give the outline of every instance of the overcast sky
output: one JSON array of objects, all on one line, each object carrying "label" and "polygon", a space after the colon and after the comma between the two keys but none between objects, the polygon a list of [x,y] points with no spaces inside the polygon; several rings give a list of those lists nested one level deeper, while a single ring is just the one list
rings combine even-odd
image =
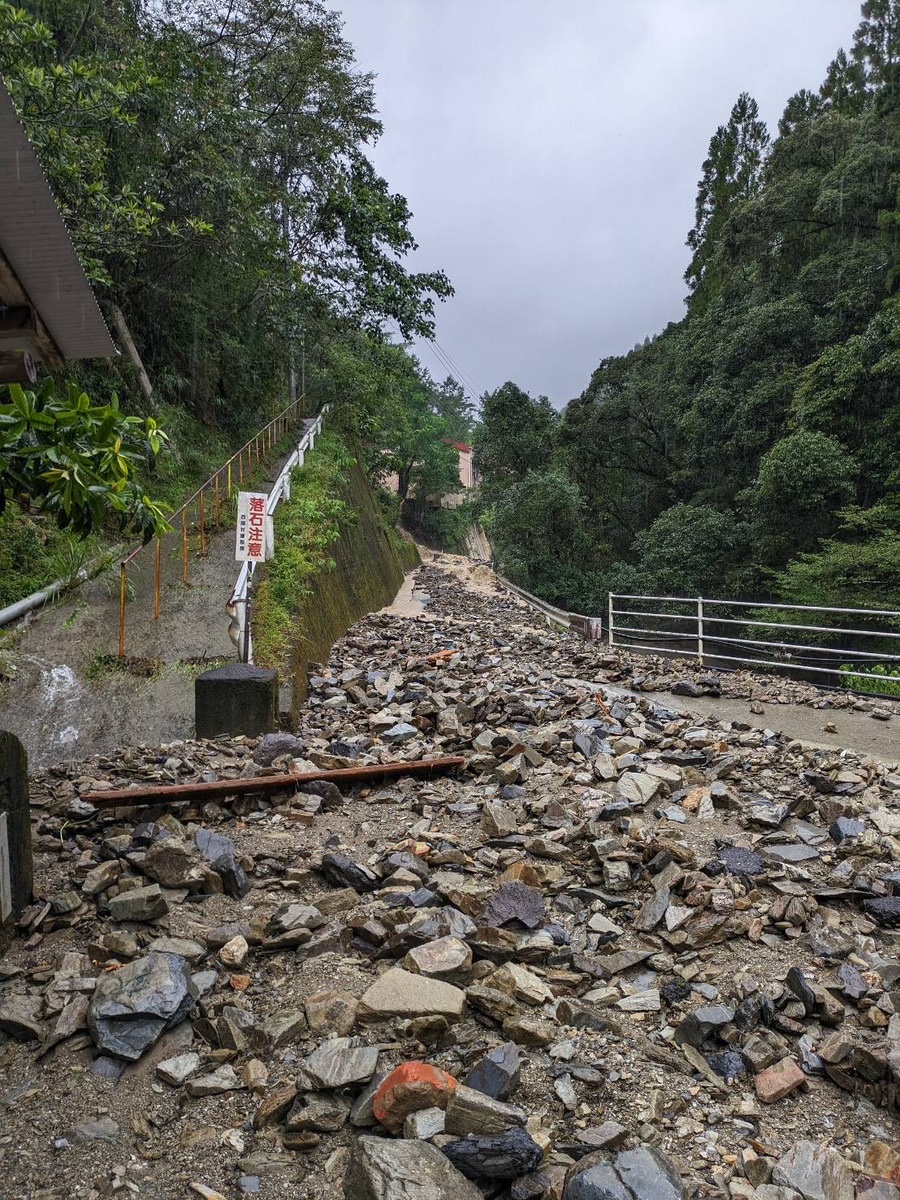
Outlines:
[{"label": "overcast sky", "polygon": [[[685,237],[692,224],[696,185],[711,136],[743,89],[755,96],[773,134],[787,98],[802,87],[817,88],[837,48],[849,45],[859,20],[858,0],[472,0],[335,0],[361,67],[377,73],[376,94],[386,132],[374,151],[376,166],[413,209],[417,269],[444,268],[457,294],[438,309],[437,339],[479,394],[511,379],[533,394],[547,394],[558,406],[582,392],[600,359],[629,349],[683,314]],[[419,356],[438,379],[447,373],[424,345]]]}]

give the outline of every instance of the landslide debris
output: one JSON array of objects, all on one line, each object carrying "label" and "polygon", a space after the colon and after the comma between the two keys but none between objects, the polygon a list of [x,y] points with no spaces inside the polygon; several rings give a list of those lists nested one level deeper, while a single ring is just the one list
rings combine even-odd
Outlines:
[{"label": "landslide debris", "polygon": [[[169,743],[50,769],[33,778],[37,896],[0,971],[0,1196],[44,1198],[240,1196],[393,1200],[668,1200],[717,1194],[743,1200],[900,1200],[900,772],[848,751],[807,750],[773,731],[691,716],[654,697],[610,694],[603,649],[524,624],[518,604],[462,585],[437,564],[418,573],[428,603],[422,616],[373,615],[355,625],[311,678],[309,709],[291,738]],[[199,781],[453,754],[468,760],[459,776],[339,791],[332,785],[192,807],[96,810],[81,796],[130,783]]]}]

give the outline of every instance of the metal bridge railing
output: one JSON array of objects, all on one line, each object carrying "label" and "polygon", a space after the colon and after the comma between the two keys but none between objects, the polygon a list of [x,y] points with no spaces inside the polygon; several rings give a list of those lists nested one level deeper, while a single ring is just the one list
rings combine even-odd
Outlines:
[{"label": "metal bridge railing", "polygon": [[[229,621],[228,634],[238,650],[242,662],[253,663],[253,651],[250,615],[250,589],[256,564],[252,562],[244,562],[231,595],[226,605]],[[313,449],[316,441],[322,430],[323,419],[329,410],[330,405],[325,405],[319,414],[306,430],[297,447],[282,467],[281,472],[270,490],[265,510],[267,517],[271,517],[280,502],[290,498],[290,483],[292,470],[303,466],[306,454]]]},{"label": "metal bridge railing", "polygon": [[[245,480],[281,440],[291,426],[301,419],[305,397],[301,396],[276,416],[234,454],[181,505],[169,518],[172,530],[162,538],[154,539],[155,566],[154,576],[153,618],[158,621],[162,608],[163,559],[163,539],[178,536],[181,541],[181,580],[186,585],[189,581],[191,541],[196,536],[200,557],[206,557],[209,530],[221,528],[223,513],[235,492],[240,490]],[[142,544],[130,551],[120,563],[118,658],[126,658],[126,622],[129,591],[128,569],[145,549]]]},{"label": "metal bridge railing", "polygon": [[[760,666],[831,678],[820,682],[854,688],[852,680],[885,681],[885,672],[866,669],[880,664],[890,670],[900,659],[900,611],[796,605],[750,601],[642,595],[610,594],[608,604],[608,633],[610,646],[673,656],[696,657],[700,663]],[[811,614],[821,614],[825,619],[819,621]]]}]

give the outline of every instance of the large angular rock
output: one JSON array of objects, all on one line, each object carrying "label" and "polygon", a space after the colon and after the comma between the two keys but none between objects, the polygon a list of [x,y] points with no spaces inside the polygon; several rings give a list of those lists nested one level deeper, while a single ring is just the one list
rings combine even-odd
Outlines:
[{"label": "large angular rock", "polygon": [[773,1184],[789,1187],[798,1192],[807,1200],[853,1200],[854,1192],[853,1175],[850,1168],[838,1152],[811,1141],[802,1140],[795,1143],[791,1148],[778,1162],[773,1170],[772,1179]]},{"label": "large angular rock", "polygon": [[635,1149],[620,1152],[615,1161],[616,1170],[635,1200],[682,1200],[686,1193],[679,1173],[669,1158],[655,1147],[644,1145]]},{"label": "large angular rock", "polygon": [[438,1149],[428,1143],[416,1140],[398,1140],[361,1136],[354,1143],[344,1183],[344,1200],[483,1200],[481,1191],[461,1174]]},{"label": "large angular rock", "polygon": [[143,873],[163,886],[169,888],[196,887],[203,883],[205,876],[201,865],[198,851],[188,843],[176,837],[164,837],[154,841],[148,850],[142,865]]},{"label": "large angular rock", "polygon": [[355,1046],[352,1039],[345,1037],[326,1041],[308,1056],[301,1065],[314,1087],[328,1089],[339,1088],[368,1082],[376,1072],[379,1052],[376,1046]]},{"label": "large angular rock", "polygon": [[392,968],[375,981],[364,994],[360,1002],[360,1017],[371,1019],[410,1018],[434,1015],[444,1016],[449,1021],[457,1021],[464,1015],[466,994],[460,989],[450,984],[411,973],[400,968]]},{"label": "large angular rock", "polygon": [[545,902],[542,894],[538,889],[516,882],[503,883],[486,904],[479,919],[484,926],[502,926],[510,922],[516,922],[531,930],[541,924],[545,917]]},{"label": "large angular rock", "polygon": [[87,1014],[88,1029],[98,1049],[115,1057],[136,1061],[165,1031],[186,1018],[196,1002],[197,991],[191,980],[190,967],[186,960],[174,954],[150,953],[113,973],[101,976]]},{"label": "large angular rock", "polygon": [[132,889],[109,899],[110,918],[114,921],[122,921],[145,922],[153,920],[168,913],[168,904],[157,883],[145,887]]},{"label": "large angular rock", "polygon": [[406,956],[402,965],[413,973],[450,982],[465,982],[469,976],[472,964],[472,952],[469,946],[460,939],[452,937],[443,937],[413,948]]},{"label": "large angular rock", "polygon": [[507,1042],[494,1049],[483,1059],[473,1067],[463,1081],[467,1087],[483,1093],[497,1100],[505,1100],[518,1083],[521,1069],[521,1060],[519,1048],[514,1042]]},{"label": "large angular rock", "polygon": [[491,1135],[501,1133],[517,1126],[525,1126],[526,1116],[523,1110],[496,1100],[484,1093],[463,1085],[458,1085],[451,1094],[447,1103],[445,1129],[448,1134],[465,1135]]},{"label": "large angular rock", "polygon": [[570,1169],[563,1200],[632,1200],[630,1193],[626,1189],[611,1163],[605,1159],[593,1162],[594,1156],[588,1156],[588,1160],[583,1160]]}]

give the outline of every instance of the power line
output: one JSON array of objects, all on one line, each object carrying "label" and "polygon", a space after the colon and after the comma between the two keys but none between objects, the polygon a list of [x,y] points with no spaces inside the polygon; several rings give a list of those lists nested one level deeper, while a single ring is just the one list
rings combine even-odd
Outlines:
[{"label": "power line", "polygon": [[428,343],[435,358],[467,395],[471,401],[477,402],[478,390],[439,343],[436,340]]},{"label": "power line", "polygon": [[435,339],[435,343],[439,348],[446,359],[454,369],[454,373],[459,376],[468,387],[473,394],[473,399],[482,393],[483,389],[478,388],[473,382],[471,377],[462,369],[450,353]]}]

